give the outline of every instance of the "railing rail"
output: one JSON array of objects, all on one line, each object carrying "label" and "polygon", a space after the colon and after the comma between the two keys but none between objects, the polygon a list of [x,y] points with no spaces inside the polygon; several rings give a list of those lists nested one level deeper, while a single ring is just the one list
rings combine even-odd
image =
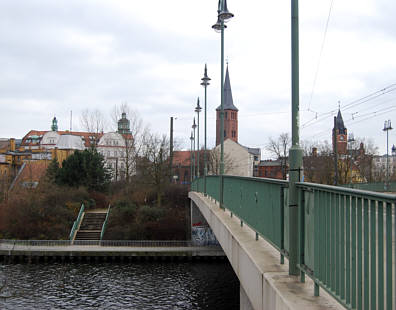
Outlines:
[{"label": "railing rail", "polygon": [[[299,200],[298,247],[298,266],[301,271],[301,281],[304,281],[305,274],[312,278],[315,284],[314,295],[319,295],[319,287],[325,289],[345,307],[349,309],[396,309],[395,296],[396,224],[395,218],[396,202],[396,195],[392,195],[342,187],[300,182],[297,186]],[[288,182],[278,180],[224,176],[224,207],[240,218],[241,224],[245,223],[279,250],[283,255],[288,256]],[[207,176],[207,195],[220,202],[220,176]],[[199,180],[194,180],[191,189],[202,192],[201,188],[198,184]]]},{"label": "railing rail", "polygon": [[99,245],[105,247],[219,247],[216,245],[193,245],[191,241],[187,240],[104,240],[98,241],[92,240],[75,240],[74,242],[70,240],[20,240],[0,239],[0,248],[2,244],[3,245],[17,246],[40,247],[51,247],[74,246],[97,246]]},{"label": "railing rail", "polygon": [[396,196],[392,195],[339,187],[308,183],[300,183],[296,186],[300,189],[300,225],[302,229],[300,233],[300,256],[299,265],[303,274],[307,273],[315,282],[316,287],[315,292],[317,296],[319,285],[326,290],[347,308],[356,309],[377,309],[377,304],[379,309],[393,309],[394,289],[394,264],[391,259],[396,256],[392,245],[395,241],[393,226],[395,211]]},{"label": "railing rail", "polygon": [[102,240],[106,229],[107,224],[110,211],[111,206],[109,203],[108,209],[107,211],[105,220],[102,226],[101,234],[100,236],[100,240]]},{"label": "railing rail", "polygon": [[84,204],[82,204],[80,208],[80,210],[77,218],[74,222],[69,236],[69,240],[72,241],[74,240],[75,235],[76,231],[78,228],[80,224],[85,208]]}]

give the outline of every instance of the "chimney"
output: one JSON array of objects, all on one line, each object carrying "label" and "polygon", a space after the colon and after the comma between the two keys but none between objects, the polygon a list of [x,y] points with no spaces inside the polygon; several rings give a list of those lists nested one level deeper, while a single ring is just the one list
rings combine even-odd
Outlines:
[{"label": "chimney", "polygon": [[15,151],[16,149],[15,138],[11,138],[10,141],[10,151]]},{"label": "chimney", "polygon": [[317,149],[318,148],[314,147],[312,149],[312,155],[313,157],[317,157]]}]

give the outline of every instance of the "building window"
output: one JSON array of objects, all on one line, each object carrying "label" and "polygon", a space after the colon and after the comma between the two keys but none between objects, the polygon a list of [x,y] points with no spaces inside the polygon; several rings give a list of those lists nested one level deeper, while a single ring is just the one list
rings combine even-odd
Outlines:
[{"label": "building window", "polygon": [[226,131],[224,129],[224,137],[226,137]]},{"label": "building window", "polygon": [[227,111],[226,113],[225,111],[225,119],[227,119],[228,115]]}]

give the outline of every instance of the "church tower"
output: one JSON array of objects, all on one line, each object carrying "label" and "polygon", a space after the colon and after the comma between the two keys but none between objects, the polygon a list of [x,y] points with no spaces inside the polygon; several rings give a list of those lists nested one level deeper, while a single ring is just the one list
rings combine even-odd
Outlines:
[{"label": "church tower", "polygon": [[51,130],[54,131],[58,131],[58,123],[56,117],[54,117],[52,121]]},{"label": "church tower", "polygon": [[[333,144],[333,151],[334,149],[334,144],[336,141],[337,147],[337,153],[345,155],[347,152],[347,128],[345,128],[342,116],[340,111],[339,109],[337,116],[336,118],[335,116],[335,128],[333,128],[333,140],[332,138]],[[334,138],[334,133],[336,136],[336,138]]]},{"label": "church tower", "polygon": [[126,113],[124,112],[122,113],[122,117],[118,122],[118,133],[123,134],[129,134],[131,133],[130,128],[130,122],[126,117]]},{"label": "church tower", "polygon": [[[223,95],[224,101],[224,134],[224,140],[228,139],[232,139],[233,141],[238,142],[238,109],[234,106],[233,101],[231,88],[228,67],[227,65],[225,80],[224,85],[224,91]],[[216,110],[216,145],[220,144],[220,140],[221,138],[220,134],[221,112],[221,104]]]}]

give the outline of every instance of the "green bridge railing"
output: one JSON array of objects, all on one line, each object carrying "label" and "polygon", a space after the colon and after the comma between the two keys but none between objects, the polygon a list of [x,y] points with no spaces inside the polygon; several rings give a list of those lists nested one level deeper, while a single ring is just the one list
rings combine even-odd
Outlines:
[{"label": "green bridge railing", "polygon": [[394,180],[393,182],[389,182],[386,186],[384,182],[366,183],[355,183],[342,185],[342,187],[352,188],[357,189],[372,191],[379,192],[396,192],[396,183]]},{"label": "green bridge railing", "polygon": [[[299,196],[298,251],[298,267],[301,272],[301,281],[305,281],[305,275],[311,277],[315,284],[315,296],[319,295],[319,287],[323,288],[348,309],[396,309],[395,297],[395,266],[396,254],[395,221],[396,195],[392,195],[340,187],[300,182],[297,186]],[[241,224],[245,223],[280,251],[282,261],[284,256],[288,257],[288,242],[289,238],[288,225],[288,181],[230,176],[223,176],[224,207],[240,218]],[[207,176],[207,195],[220,202],[220,176]],[[203,177],[194,181],[191,188],[192,191],[203,192]]]}]

